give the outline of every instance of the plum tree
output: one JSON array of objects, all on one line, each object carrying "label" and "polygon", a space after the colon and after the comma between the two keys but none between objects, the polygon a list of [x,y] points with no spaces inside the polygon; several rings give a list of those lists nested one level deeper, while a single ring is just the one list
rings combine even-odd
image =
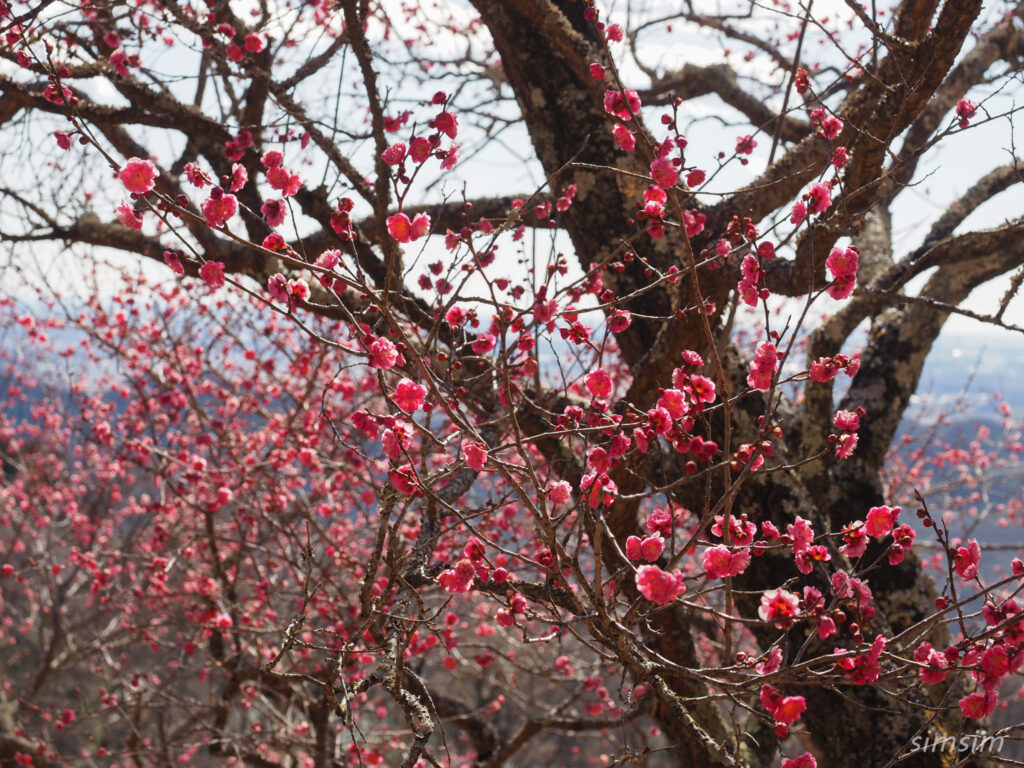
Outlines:
[{"label": "plum tree", "polygon": [[[1014,152],[1024,4],[906,0],[894,8],[845,4],[473,0],[430,3],[269,0],[0,0],[1,235],[6,248],[4,474],[0,484],[0,639],[6,646],[0,695],[0,765],[494,766],[530,764],[728,766],[936,766],[921,740],[975,737],[1024,658],[1017,602],[1022,562],[985,579],[979,542],[955,537],[922,482],[922,455],[905,457],[906,476],[880,473],[929,351],[951,314],[1014,329],[1007,310],[1024,280],[1024,225],[1014,208],[992,229],[968,229],[967,217],[1023,180]],[[944,167],[965,183],[930,221],[912,198]],[[986,313],[962,307],[973,289],[1003,276],[1004,297]],[[982,469],[989,454],[979,448],[960,459]],[[914,546],[929,544],[929,570]]]}]

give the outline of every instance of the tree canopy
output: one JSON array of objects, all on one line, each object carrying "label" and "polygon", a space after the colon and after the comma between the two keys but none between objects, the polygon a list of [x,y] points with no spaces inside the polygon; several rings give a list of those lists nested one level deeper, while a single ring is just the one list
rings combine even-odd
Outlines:
[{"label": "tree canopy", "polygon": [[[989,552],[924,489],[926,455],[890,452],[932,346],[951,315],[1016,331],[1012,304],[1024,279],[1016,124],[1024,49],[1024,3],[920,0],[899,3],[520,0],[312,0],[0,0],[0,237],[3,243],[4,414],[0,415],[0,644],[0,765],[476,766],[632,764],[793,768],[940,764],[920,743],[969,743],[975,761],[999,761],[985,725],[1024,660],[1017,596],[1024,564],[1003,548]],[[935,460],[987,469],[1022,449],[1008,408],[1001,438]],[[986,309],[964,306],[974,289],[999,278],[999,299]]]}]

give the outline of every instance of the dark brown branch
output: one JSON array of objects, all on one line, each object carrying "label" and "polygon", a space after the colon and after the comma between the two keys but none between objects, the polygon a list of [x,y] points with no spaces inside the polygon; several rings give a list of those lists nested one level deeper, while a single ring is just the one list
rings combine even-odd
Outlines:
[{"label": "dark brown branch", "polygon": [[[982,82],[988,69],[998,60],[1016,63],[1024,53],[1024,36],[1018,23],[1011,19],[1007,19],[982,36],[978,42],[949,73],[928,104],[908,130],[899,153],[893,164],[895,170],[885,187],[884,198],[889,200],[899,194],[911,181],[924,151],[930,146],[930,140],[940,127],[941,122],[967,93],[970,88]],[[1018,17],[1024,13],[1024,3],[1019,3],[1015,12]],[[916,0],[917,5],[927,0]]]},{"label": "dark brown branch", "polygon": [[773,133],[779,125],[780,138],[787,142],[798,142],[807,136],[811,129],[808,123],[786,115],[781,116],[772,111],[765,102],[742,89],[738,84],[735,71],[726,64],[703,66],[686,64],[681,70],[667,74],[653,83],[651,88],[640,92],[642,103],[649,105],[667,105],[677,98],[685,101],[710,94],[718,95],[723,102],[737,110],[760,130]]},{"label": "dark brown branch", "polygon": [[1017,163],[1011,163],[992,170],[980,179],[965,193],[957,200],[953,202],[932,226],[921,247],[917,249],[911,259],[926,252],[951,235],[967,216],[990,199],[1017,183],[1024,182],[1024,167]]},{"label": "dark brown branch", "polygon": [[[861,455],[858,464],[865,471],[877,470],[891,441],[903,412],[916,388],[926,357],[949,314],[925,305],[894,308],[883,314],[872,330],[868,345],[862,354],[861,368],[841,406],[847,410],[862,406],[872,415],[862,427],[857,451]],[[1024,242],[1018,228],[1016,237],[1008,238],[997,247],[986,248],[984,239],[978,239],[978,250],[961,252],[954,262],[944,264],[929,280],[920,296],[953,305],[959,304],[978,286],[1017,267],[1024,262]],[[972,260],[969,256],[971,252],[980,255]]]}]

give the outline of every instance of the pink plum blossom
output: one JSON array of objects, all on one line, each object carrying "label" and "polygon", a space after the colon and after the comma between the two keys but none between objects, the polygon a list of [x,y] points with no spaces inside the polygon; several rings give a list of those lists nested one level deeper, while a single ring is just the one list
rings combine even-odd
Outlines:
[{"label": "pink plum blossom", "polygon": [[787,590],[781,588],[765,591],[762,595],[758,614],[763,621],[772,623],[777,627],[785,629],[791,626],[798,613],[799,605],[799,600],[798,596]]},{"label": "pink plum blossom", "polygon": [[989,691],[977,691],[965,697],[961,698],[958,702],[962,713],[965,718],[976,719],[980,719],[986,717],[993,712],[998,701],[998,692],[994,690]]},{"label": "pink plum blossom", "polygon": [[427,391],[425,386],[418,384],[407,378],[403,377],[396,386],[393,396],[394,401],[399,408],[408,413],[411,413],[423,407]]},{"label": "pink plum blossom", "polygon": [[118,178],[128,192],[139,195],[147,195],[155,186],[155,179],[159,173],[154,163],[147,159],[132,157],[124,165],[118,173]]},{"label": "pink plum blossom", "polygon": [[478,472],[483,470],[488,459],[488,452],[485,446],[474,442],[468,442],[463,446],[462,453],[462,458],[471,469]]},{"label": "pink plum blossom", "polygon": [[954,555],[954,567],[957,573],[964,579],[973,579],[977,574],[981,555],[980,546],[976,540],[972,539],[966,546],[960,546],[956,551]]},{"label": "pink plum blossom", "polygon": [[751,554],[749,548],[743,548],[733,552],[726,546],[720,545],[706,549],[703,558],[703,566],[705,570],[705,577],[711,579],[735,577],[742,574],[750,564]]},{"label": "pink plum blossom", "polygon": [[867,515],[865,527],[865,532],[870,536],[874,538],[882,538],[888,535],[892,530],[901,510],[900,507],[882,506],[871,507]]},{"label": "pink plum blossom", "polygon": [[116,215],[119,222],[125,226],[137,230],[141,230],[144,222],[142,214],[138,212],[129,204],[123,202],[116,208]]},{"label": "pink plum blossom", "polygon": [[655,562],[660,556],[664,548],[664,541],[659,532],[641,539],[639,536],[631,536],[627,538],[625,548],[627,557],[631,560],[643,560],[647,562]]},{"label": "pink plum blossom", "polygon": [[234,195],[224,193],[219,187],[215,187],[212,193],[201,205],[201,210],[209,225],[214,228],[222,226],[237,213],[237,200]]},{"label": "pink plum blossom", "polygon": [[778,355],[775,345],[769,342],[762,342],[758,347],[750,364],[750,373],[747,380],[749,386],[762,391],[768,391],[771,387],[773,379],[778,367]]},{"label": "pink plum blossom", "polygon": [[658,158],[651,162],[650,167],[651,175],[657,185],[662,188],[671,188],[677,184],[679,175],[672,162],[666,158]]},{"label": "pink plum blossom", "polygon": [[567,482],[563,480],[554,484],[548,489],[547,496],[548,500],[557,505],[565,504],[571,497],[571,485]]},{"label": "pink plum blossom", "polygon": [[387,370],[395,366],[398,362],[400,356],[397,349],[393,343],[387,339],[382,338],[378,338],[369,345],[368,349],[370,366],[377,369]]},{"label": "pink plum blossom", "polygon": [[217,261],[206,261],[199,270],[199,275],[206,285],[213,289],[217,289],[225,284],[225,263]]},{"label": "pink plum blossom", "polygon": [[677,570],[669,573],[654,565],[642,565],[637,570],[635,581],[637,588],[645,598],[659,605],[666,605],[685,593],[686,589],[682,573]]}]

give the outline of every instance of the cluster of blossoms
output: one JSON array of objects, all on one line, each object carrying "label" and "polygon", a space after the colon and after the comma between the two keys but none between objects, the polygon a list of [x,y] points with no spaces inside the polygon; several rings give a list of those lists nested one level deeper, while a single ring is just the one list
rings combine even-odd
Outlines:
[{"label": "cluster of blossoms", "polygon": [[302,185],[301,179],[298,174],[287,169],[283,164],[283,154],[275,149],[264,153],[261,158],[261,163],[264,167],[267,181],[271,188],[280,192],[282,197],[286,198],[294,195],[298,192]]},{"label": "cluster of blossoms", "polygon": [[[394,169],[396,180],[408,186],[412,182],[407,163],[411,162],[418,168],[432,156],[440,158],[442,170],[451,170],[458,161],[459,146],[455,143],[445,150],[441,148],[442,136],[454,141],[458,134],[458,120],[456,115],[443,108],[447,101],[447,95],[439,91],[432,99],[433,104],[442,106],[442,110],[430,120],[429,124],[433,131],[430,135],[412,137],[407,145],[403,142],[392,143],[381,153],[381,160],[388,166]],[[399,208],[399,212],[388,217],[386,224],[388,232],[398,243],[411,243],[430,234],[431,218],[426,212],[417,213],[411,217]]]},{"label": "cluster of blossoms", "polygon": [[[238,213],[238,201],[234,194],[243,188],[249,179],[247,169],[237,161],[233,164],[230,176],[222,177],[220,185],[215,185],[209,174],[192,161],[184,166],[185,177],[189,184],[198,189],[213,185],[210,194],[199,206],[208,226],[215,228],[223,226]],[[152,161],[133,157],[126,162],[117,175],[127,191],[138,197],[145,196],[154,189],[159,172]],[[301,187],[301,177],[283,166],[283,154],[273,149],[260,157],[270,186],[285,198],[294,195]],[[283,222],[287,208],[282,200],[269,199],[263,203],[261,211],[269,226],[278,226]],[[139,210],[123,203],[117,209],[117,217],[121,223],[134,229],[142,229],[143,217]],[[246,149],[252,145],[251,133],[243,132],[238,139],[230,141],[226,151],[230,159],[240,160]],[[187,207],[188,196],[180,195],[176,202]]]},{"label": "cluster of blossoms", "polygon": [[456,562],[452,567],[442,572],[438,577],[438,584],[448,592],[457,593],[466,593],[472,588],[474,579],[478,579],[482,583],[486,583],[493,577],[500,584],[508,578],[507,572],[503,569],[498,569],[492,574],[484,558],[484,546],[478,538],[472,537],[466,545],[463,551],[463,557]]},{"label": "cluster of blossoms", "polygon": [[259,34],[251,33],[242,34],[232,25],[226,22],[220,22],[214,29],[214,33],[228,43],[224,47],[224,53],[227,59],[234,63],[241,63],[249,55],[259,53],[265,48],[264,40]]},{"label": "cluster of blossoms", "polygon": [[[656,158],[649,163],[650,175],[655,184],[644,191],[641,218],[651,219],[646,231],[653,238],[665,237],[665,227],[663,219],[668,198],[668,191],[679,186],[681,161],[669,156],[677,149],[681,151],[687,147],[687,140],[681,134],[665,139],[655,146]],[[636,145],[636,136],[628,125],[640,115],[641,101],[635,89],[607,90],[604,95],[604,106],[606,113],[617,119],[612,128],[613,140],[623,152],[634,152]],[[703,231],[707,216],[697,211],[683,209],[682,214],[682,225],[688,237],[695,237]],[[705,182],[706,172],[698,168],[686,169],[685,183],[692,190]],[[596,79],[604,80],[604,68],[596,64],[591,66],[591,72]]]},{"label": "cluster of blossoms", "polygon": [[703,564],[706,579],[730,578],[741,575],[747,568],[751,561],[750,549],[746,547],[734,549],[724,545],[708,547],[703,556]]},{"label": "cluster of blossoms", "polygon": [[331,228],[340,239],[345,242],[351,241],[355,239],[357,234],[351,219],[351,213],[354,207],[354,203],[352,199],[347,197],[343,197],[338,200],[337,207],[337,211],[332,214],[330,221]]},{"label": "cluster of blossoms", "polygon": [[201,205],[201,210],[209,226],[213,228],[221,227],[234,217],[238,209],[237,199],[233,194],[225,193],[221,187],[214,187],[209,196]]},{"label": "cluster of blossoms", "polygon": [[749,386],[762,391],[767,391],[771,388],[779,363],[779,354],[774,344],[766,341],[759,344],[750,365],[750,371],[747,381]]},{"label": "cluster of blossoms", "polygon": [[677,145],[682,150],[686,145],[686,140],[680,137],[676,139],[668,138],[657,146],[657,156],[650,164],[650,173],[655,185],[645,190],[643,214],[652,220],[646,229],[651,237],[658,238],[664,237],[665,229],[662,220],[668,198],[667,190],[673,189],[679,182],[679,174],[674,161],[669,157]]},{"label": "cluster of blossoms", "polygon": [[776,733],[782,738],[787,737],[789,730],[789,726],[796,722],[807,708],[806,701],[803,696],[784,696],[774,686],[766,684],[762,688],[760,695],[761,703],[774,719],[776,724]]},{"label": "cluster of blossoms", "polygon": [[[886,638],[879,634],[865,653],[860,653],[852,657],[845,655],[836,662],[837,667],[845,672],[847,677],[853,684],[861,686],[871,684],[877,681],[881,673],[880,657],[887,643]],[[835,648],[834,652],[838,655],[847,653],[846,648]]]},{"label": "cluster of blossoms", "polygon": [[735,216],[730,222],[724,236],[716,242],[715,255],[723,260],[731,254],[734,247],[748,246],[751,250],[743,258],[740,267],[741,277],[737,284],[737,291],[741,300],[746,306],[754,307],[761,301],[767,300],[770,294],[767,288],[762,285],[763,272],[762,261],[774,259],[776,254],[775,247],[771,241],[765,240],[758,243],[759,233],[753,221],[748,217]]},{"label": "cluster of blossoms", "polygon": [[253,145],[253,133],[247,129],[243,129],[238,132],[235,138],[225,142],[224,151],[226,158],[232,161],[240,161],[244,158],[246,153]]},{"label": "cluster of blossoms", "polygon": [[737,289],[741,299],[746,305],[753,307],[757,306],[759,300],[768,299],[767,289],[759,289],[758,285],[762,276],[762,272],[759,260],[754,254],[748,254],[744,257],[741,267],[742,279],[738,282]]},{"label": "cluster of blossoms", "polygon": [[656,562],[664,550],[665,541],[660,531],[642,538],[634,535],[627,538],[625,549],[626,555],[630,560],[643,560],[647,562]]},{"label": "cluster of blossoms", "polygon": [[815,536],[811,522],[797,515],[795,522],[788,525],[787,532],[791,541],[794,558],[798,570],[805,575],[811,573],[816,562],[827,562],[831,560],[831,556],[826,547],[820,544],[814,544]]},{"label": "cluster of blossoms", "polygon": [[838,354],[832,357],[822,357],[812,363],[808,376],[811,381],[822,383],[828,382],[835,378],[840,371],[844,371],[851,378],[857,374],[860,366],[860,360],[858,356],[850,356]]},{"label": "cluster of blossoms", "polygon": [[289,278],[281,273],[276,273],[268,278],[267,290],[272,299],[287,305],[291,310],[309,298],[310,294],[309,284],[302,278]]},{"label": "cluster of blossoms", "polygon": [[[190,185],[200,189],[213,183],[209,175],[194,163],[187,163],[185,167],[185,175]],[[244,166],[239,163],[234,163],[232,167],[232,173],[228,183],[227,191],[232,192],[237,192],[248,182],[248,174]]]},{"label": "cluster of blossoms", "polygon": [[965,128],[969,125],[970,121],[977,113],[978,106],[973,102],[965,98],[961,98],[956,105],[956,114],[958,118],[958,124],[961,129]]},{"label": "cluster of blossoms", "polygon": [[[808,619],[815,623],[818,636],[823,640],[836,632],[838,623],[847,621],[843,611],[828,609],[820,592],[814,587],[804,586],[802,596],[783,588],[763,592],[759,612],[760,618],[780,629],[787,630],[798,620]],[[910,525],[897,525],[900,507],[884,506],[871,507],[864,521],[856,521],[843,528],[841,552],[849,558],[859,558],[865,553],[869,539],[882,540],[892,535],[888,553],[890,565],[899,565],[913,544],[915,533]],[[798,516],[788,527],[786,536],[780,539],[791,546],[797,568],[802,574],[810,574],[816,564],[829,562],[833,558],[825,545],[815,543],[816,537],[810,521]],[[839,569],[831,574],[832,595],[836,600],[851,601],[860,617],[866,621],[874,615],[873,596],[867,582]],[[878,640],[869,652],[837,662],[858,685],[876,679],[879,666],[878,660],[885,642]],[[754,542],[756,527],[741,517],[739,523],[730,526],[735,539],[744,546],[753,544],[755,555],[772,540],[780,540],[779,531],[768,521],[762,522],[765,542]],[[705,554],[705,566],[726,567],[727,548],[714,548]],[[852,623],[849,629],[860,643],[860,626]],[[717,519],[712,532],[721,535],[721,521]],[[844,649],[836,649],[836,654],[845,653]]]},{"label": "cluster of blossoms", "polygon": [[667,572],[655,565],[642,565],[637,568],[635,579],[635,583],[638,590],[646,599],[659,605],[665,605],[675,600],[686,592],[686,587],[683,574],[678,570]]},{"label": "cluster of blossoms", "polygon": [[829,182],[816,182],[811,184],[806,193],[792,207],[789,221],[793,224],[798,226],[810,215],[819,215],[829,209],[832,204],[831,195],[833,191]]},{"label": "cluster of blossoms", "polygon": [[[410,162],[418,168],[432,156],[439,158],[442,170],[451,170],[459,160],[459,145],[453,143],[447,148],[442,148],[443,136],[454,142],[459,130],[457,115],[445,109],[449,97],[442,90],[432,95],[431,104],[441,107],[441,111],[429,120],[428,126],[434,131],[425,135],[413,135],[407,143],[400,141],[392,142],[381,154],[381,160],[392,169],[397,180],[406,185],[410,184],[415,171],[410,174]],[[397,132],[406,121],[402,120],[392,123],[390,132]],[[404,113],[406,118],[410,113]]]},{"label": "cluster of blossoms", "polygon": [[836,115],[827,113],[824,107],[818,107],[810,112],[810,117],[811,123],[819,135],[831,141],[839,136],[843,129],[844,124]]},{"label": "cluster of blossoms", "polygon": [[[1024,622],[1020,621],[1020,606],[1011,598],[997,603],[990,599],[983,605],[982,612],[989,638],[972,642],[965,640],[940,652],[927,642],[921,643],[915,651],[914,658],[921,666],[919,672],[923,683],[934,685],[944,682],[948,673],[956,664],[972,670],[971,675],[978,689],[958,701],[963,717],[978,719],[986,717],[993,712],[998,702],[1000,686],[1008,675],[1018,674],[1024,662]],[[1024,563],[1014,560],[1014,574],[1020,576],[1024,575]]]},{"label": "cluster of blossoms", "polygon": [[858,441],[857,431],[860,426],[860,420],[864,415],[863,408],[858,408],[856,412],[841,410],[837,411],[833,420],[833,424],[840,432],[837,439],[836,456],[841,459],[849,458],[856,448]]},{"label": "cluster of blossoms", "polygon": [[[622,415],[610,413],[607,399],[613,391],[613,381],[604,369],[596,369],[585,376],[583,382],[586,391],[592,398],[587,411],[576,405],[568,406],[558,420],[559,429],[571,430],[585,420],[593,427],[602,427],[611,430],[607,443],[591,447],[587,454],[587,471],[580,482],[580,490],[585,492],[590,505],[594,508],[612,503],[618,491],[609,473],[634,446],[641,453],[647,453],[652,442],[663,436],[680,453],[693,453],[697,461],[709,461],[718,450],[717,444],[692,433],[696,416],[717,399],[715,383],[695,370],[705,363],[698,353],[687,350],[682,353],[684,364],[673,371],[673,388],[659,390],[659,398],[655,406],[647,411],[645,424],[635,427],[629,435],[621,429]],[[628,325],[629,317],[624,313],[612,314],[611,322]],[[696,471],[696,463],[687,462],[687,471]]]},{"label": "cluster of blossoms", "polygon": [[419,239],[429,234],[431,222],[429,214],[420,211],[411,219],[404,213],[392,214],[387,220],[387,228],[390,235],[400,243],[408,243]]},{"label": "cluster of blossoms", "polygon": [[[126,190],[134,197],[143,197],[147,195],[155,188],[156,179],[160,174],[152,160],[131,157],[118,172],[118,178]],[[142,212],[127,203],[123,202],[116,208],[116,217],[121,224],[132,229],[141,230],[144,222]],[[58,135],[58,143],[64,146]],[[70,147],[70,138],[66,142]]]},{"label": "cluster of blossoms", "polygon": [[859,251],[854,245],[843,248],[837,247],[832,249],[826,260],[826,266],[832,277],[832,282],[827,291],[828,295],[835,300],[843,300],[849,298],[856,286],[856,279],[859,260]]}]

